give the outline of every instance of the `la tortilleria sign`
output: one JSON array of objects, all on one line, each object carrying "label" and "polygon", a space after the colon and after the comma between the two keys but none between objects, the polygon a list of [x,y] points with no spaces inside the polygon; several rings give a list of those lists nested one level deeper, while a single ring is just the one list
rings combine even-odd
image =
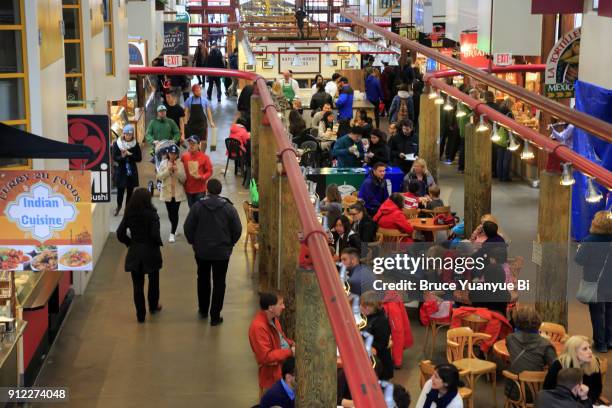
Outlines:
[{"label": "la tortilleria sign", "polygon": [[0,171],[0,269],[5,270],[65,271],[72,270],[92,270],[91,175],[89,171],[27,171]]},{"label": "la tortilleria sign", "polygon": [[574,82],[578,79],[580,46],[581,28],[577,28],[572,31],[565,34],[554,46],[549,54],[546,62],[545,79],[545,97],[557,99],[574,97]]}]

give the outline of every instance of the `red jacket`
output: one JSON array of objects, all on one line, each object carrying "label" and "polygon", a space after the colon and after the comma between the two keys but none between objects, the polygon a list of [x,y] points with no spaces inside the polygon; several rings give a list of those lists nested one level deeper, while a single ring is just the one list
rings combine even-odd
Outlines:
[{"label": "red jacket", "polygon": [[[391,229],[395,229],[407,234],[412,234],[413,228],[401,209],[398,208],[394,202],[389,199],[387,199],[381,206],[374,217],[374,220],[380,228]],[[412,238],[407,237],[402,240],[404,242],[412,242]]]},{"label": "red jacket", "polygon": [[[206,184],[208,180],[212,175],[213,171],[211,162],[208,156],[202,152],[199,151],[195,153],[187,152],[181,157],[185,170],[186,178],[184,187],[186,193],[190,194],[201,193],[206,193]],[[197,172],[201,178],[197,179],[190,173],[190,162],[197,162]]]},{"label": "red jacket", "polygon": [[283,332],[278,319],[274,320],[276,331],[270,324],[264,311],[259,310],[253,319],[249,328],[249,341],[259,368],[258,375],[260,388],[266,389],[270,388],[273,384],[281,379],[281,366],[284,360],[293,355],[291,349],[281,349],[279,332],[291,346],[294,342],[289,340]]},{"label": "red jacket", "polygon": [[462,327],[461,319],[471,314],[476,314],[479,316],[488,320],[483,332],[490,335],[490,339],[480,343],[481,350],[486,353],[493,345],[496,342],[505,338],[508,334],[512,333],[513,329],[506,317],[498,313],[485,308],[478,308],[463,306],[453,310],[453,313],[450,327],[453,328]]},{"label": "red jacket", "polygon": [[386,314],[388,319],[391,331],[391,336],[393,343],[392,350],[392,354],[394,365],[398,366],[402,364],[403,356],[403,350],[413,345],[413,339],[409,319],[403,301],[397,292],[387,292],[383,305]]},{"label": "red jacket", "polygon": [[[250,134],[244,126],[235,123],[230,126],[230,133],[229,137],[237,140],[240,142],[240,146],[242,153],[246,152],[246,143],[250,138]],[[226,155],[228,154],[226,150]]]}]

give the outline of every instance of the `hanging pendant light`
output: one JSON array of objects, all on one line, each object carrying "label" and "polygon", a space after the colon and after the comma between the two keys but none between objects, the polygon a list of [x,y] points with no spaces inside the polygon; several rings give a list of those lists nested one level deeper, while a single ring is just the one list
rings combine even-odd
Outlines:
[{"label": "hanging pendant light", "polygon": [[603,195],[601,193],[597,188],[595,185],[594,180],[592,177],[587,176],[587,191],[586,198],[585,200],[589,203],[597,203],[603,199]]},{"label": "hanging pendant light", "polygon": [[487,116],[483,114],[481,115],[480,116],[480,121],[479,125],[476,129],[476,132],[485,132],[489,130],[489,128],[484,121],[484,117]]},{"label": "hanging pendant light", "polygon": [[513,132],[510,132],[509,139],[508,151],[515,151],[519,149],[520,145],[517,141],[515,137]]},{"label": "hanging pendant light", "polygon": [[359,69],[359,62],[358,62],[355,54],[352,54],[349,64],[349,67],[355,69]]},{"label": "hanging pendant light", "polygon": [[276,63],[276,59],[274,54],[270,54],[269,58],[268,59],[267,63],[270,67],[274,67]]},{"label": "hanging pendant light", "polygon": [[390,59],[389,65],[392,66],[399,66],[399,64],[398,60],[397,55],[396,56],[395,54],[391,56]]},{"label": "hanging pendant light", "polygon": [[562,163],[563,168],[562,177],[560,183],[563,186],[570,186],[574,184],[575,180],[572,174],[571,165],[571,163]]},{"label": "hanging pendant light", "polygon": [[380,58],[380,53],[375,59],[372,66],[375,67],[381,67],[383,66],[381,56]]},{"label": "hanging pendant light", "polygon": [[293,57],[292,62],[292,66],[299,67],[303,66],[304,64],[300,56],[300,55],[297,54]]},{"label": "hanging pendant light", "polygon": [[322,48],[322,52],[328,52],[330,51],[329,44],[327,43],[325,43]]},{"label": "hanging pendant light", "polygon": [[289,48],[288,51],[289,52],[295,52],[297,51],[293,43],[291,43]]},{"label": "hanging pendant light", "polygon": [[450,96],[447,95],[445,105],[444,103],[443,110],[447,111],[451,111],[453,110],[453,106],[450,100]]},{"label": "hanging pendant light", "polygon": [[333,63],[332,59],[330,55],[326,55],[325,57],[325,61],[324,62],[327,67],[333,67]]},{"label": "hanging pendant light", "polygon": [[438,95],[437,90],[433,87],[431,87],[430,92],[428,95],[428,99],[435,99]]},{"label": "hanging pendant light", "polygon": [[467,112],[463,109],[462,108],[463,104],[460,102],[459,102],[457,107],[457,111],[456,116],[458,118],[462,118],[466,116],[467,114]]},{"label": "hanging pendant light", "polygon": [[436,99],[435,97],[434,104],[436,105],[440,105],[444,104],[444,98],[442,97],[440,92],[437,92]]},{"label": "hanging pendant light", "polygon": [[496,143],[500,141],[501,140],[501,136],[499,134],[498,130],[497,123],[494,122],[493,125],[493,131],[491,137],[491,141]]},{"label": "hanging pendant light", "polygon": [[530,160],[534,158],[535,156],[530,147],[530,143],[526,138],[524,141],[524,147],[522,152],[521,153],[520,158],[523,160]]}]

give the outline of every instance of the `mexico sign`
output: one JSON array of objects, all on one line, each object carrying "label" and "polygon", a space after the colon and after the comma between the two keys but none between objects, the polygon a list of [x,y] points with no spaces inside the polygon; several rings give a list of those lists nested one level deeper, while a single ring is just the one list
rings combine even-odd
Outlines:
[{"label": "mexico sign", "polygon": [[570,98],[574,97],[574,84],[578,77],[580,48],[581,28],[577,28],[572,31],[567,33],[555,44],[550,52],[546,61],[545,76],[545,93],[546,97],[555,99]]}]

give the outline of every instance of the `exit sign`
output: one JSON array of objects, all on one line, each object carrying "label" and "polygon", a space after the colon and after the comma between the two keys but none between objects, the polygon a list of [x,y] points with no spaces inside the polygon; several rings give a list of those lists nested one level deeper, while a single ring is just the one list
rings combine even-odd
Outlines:
[{"label": "exit sign", "polygon": [[494,65],[501,66],[508,66],[512,64],[513,63],[512,54],[513,53],[495,53],[494,56],[493,61]]},{"label": "exit sign", "polygon": [[164,66],[167,67],[178,67],[182,66],[182,56],[180,55],[164,55]]}]

